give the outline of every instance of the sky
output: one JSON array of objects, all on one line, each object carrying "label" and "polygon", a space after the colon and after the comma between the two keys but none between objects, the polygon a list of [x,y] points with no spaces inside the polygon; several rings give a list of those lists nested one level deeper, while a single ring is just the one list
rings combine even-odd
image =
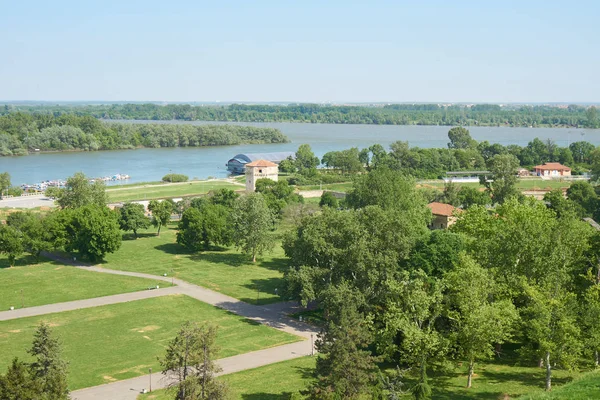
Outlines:
[{"label": "sky", "polygon": [[266,1],[96,0],[15,1],[0,0],[0,100],[91,101],[158,101],[337,102],[600,102],[600,54],[598,50],[600,1],[594,0],[415,1],[289,0]]}]

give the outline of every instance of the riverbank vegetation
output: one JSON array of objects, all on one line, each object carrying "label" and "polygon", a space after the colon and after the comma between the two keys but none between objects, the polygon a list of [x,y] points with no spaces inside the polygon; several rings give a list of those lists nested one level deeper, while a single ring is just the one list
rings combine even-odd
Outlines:
[{"label": "riverbank vegetation", "polygon": [[475,105],[405,104],[395,104],[368,106],[303,104],[275,105],[257,105],[235,104],[223,106],[206,105],[198,106],[183,104],[160,105],[156,104],[115,104],[111,105],[84,105],[78,106],[68,105],[6,105],[0,113],[12,113],[18,111],[37,114],[61,115],[66,114],[86,115],[101,119],[167,120],[245,122],[292,122],[315,123],[396,125],[439,125],[537,127],[576,127],[599,128],[600,120],[596,108],[576,105],[571,105],[562,107],[545,105],[512,105],[480,104]]},{"label": "riverbank vegetation", "polygon": [[59,115],[34,113],[33,114],[18,112],[0,116],[0,155],[4,156],[29,154],[27,152],[48,151],[86,151],[128,149],[143,147],[157,148],[164,147],[191,147],[248,144],[249,143],[284,143],[289,140],[277,129],[232,125],[204,125],[200,126],[156,124],[130,124],[102,122],[91,116],[68,114]]}]

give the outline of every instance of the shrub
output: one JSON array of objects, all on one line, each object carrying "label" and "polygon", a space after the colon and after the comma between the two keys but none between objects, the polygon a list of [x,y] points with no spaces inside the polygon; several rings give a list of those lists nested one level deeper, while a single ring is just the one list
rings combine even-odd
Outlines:
[{"label": "shrub", "polygon": [[23,194],[23,190],[19,187],[12,187],[7,190],[7,194],[13,196],[20,196]]},{"label": "shrub", "polygon": [[176,182],[187,182],[189,178],[185,175],[181,174],[176,174],[173,173],[163,176],[162,181],[171,183]]}]

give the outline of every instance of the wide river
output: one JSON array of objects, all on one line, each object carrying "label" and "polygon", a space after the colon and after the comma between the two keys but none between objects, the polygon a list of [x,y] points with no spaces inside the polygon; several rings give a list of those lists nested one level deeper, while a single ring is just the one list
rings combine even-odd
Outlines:
[{"label": "wide river", "polygon": [[[365,148],[377,142],[385,147],[396,140],[408,141],[410,145],[427,148],[447,146],[449,126],[348,125],[285,123],[238,123],[244,125],[279,128],[293,142],[284,144],[266,144],[189,148],[171,148],[84,152],[47,153],[16,157],[0,157],[0,172],[6,171],[10,173],[14,185],[40,182],[45,180],[64,179],[79,171],[91,177],[111,176],[118,173],[131,175],[130,182],[156,181],[169,172],[186,174],[191,178],[226,177],[228,173],[225,166],[226,162],[238,153],[274,152],[279,151],[295,151],[300,144],[308,143],[319,158],[328,151],[346,149],[352,147]],[[584,140],[600,145],[600,130],[565,128],[518,128],[496,127],[469,127],[473,139],[495,143],[525,145],[536,137],[543,140],[551,139],[561,146],[566,146],[571,142]],[[215,124],[215,122],[193,121],[127,121],[133,123],[156,123]]]}]

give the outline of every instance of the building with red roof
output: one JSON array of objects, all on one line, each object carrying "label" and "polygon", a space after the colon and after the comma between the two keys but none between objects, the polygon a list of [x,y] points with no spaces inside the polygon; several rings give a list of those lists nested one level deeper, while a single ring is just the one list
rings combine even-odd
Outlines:
[{"label": "building with red roof", "polygon": [[433,218],[429,226],[432,229],[446,229],[456,222],[457,216],[458,213],[462,212],[462,209],[455,207],[451,205],[438,202],[433,202],[427,205],[430,209],[432,213]]},{"label": "building with red roof", "polygon": [[543,165],[539,165],[534,167],[534,171],[537,176],[548,177],[571,176],[571,168],[563,165],[557,162],[552,162],[548,163],[544,163]]}]

